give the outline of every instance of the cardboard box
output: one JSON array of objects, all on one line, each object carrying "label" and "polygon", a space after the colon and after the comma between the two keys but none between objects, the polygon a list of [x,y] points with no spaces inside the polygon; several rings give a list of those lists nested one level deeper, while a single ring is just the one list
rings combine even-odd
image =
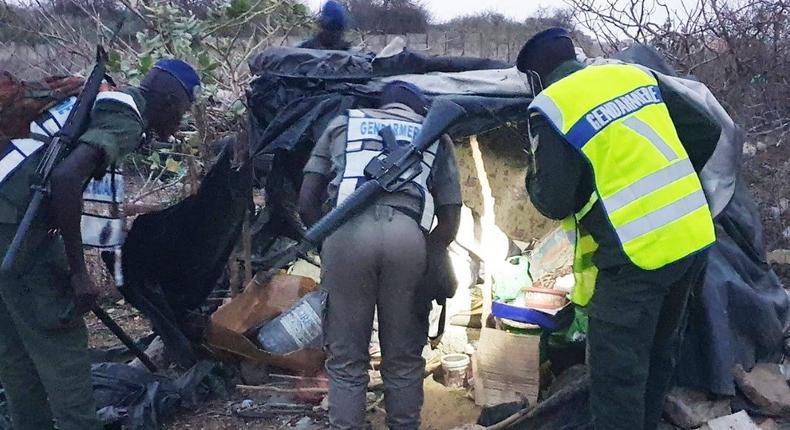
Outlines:
[{"label": "cardboard box", "polygon": [[473,358],[474,394],[476,404],[480,406],[492,406],[500,404],[521,401],[525,399],[531,404],[537,404],[540,387],[540,336],[534,335],[516,335],[500,330],[485,328],[481,332],[479,346]]},{"label": "cardboard box", "polygon": [[264,364],[294,371],[306,375],[314,374],[323,369],[325,354],[320,350],[303,350],[285,355],[273,355],[261,349],[246,336],[247,333],[269,320],[290,309],[304,295],[318,289],[316,282],[309,278],[289,275],[277,275],[267,284],[261,284],[255,279],[249,283],[243,292],[219,308],[211,317],[206,335],[207,346],[216,353],[228,355],[257,364]]}]

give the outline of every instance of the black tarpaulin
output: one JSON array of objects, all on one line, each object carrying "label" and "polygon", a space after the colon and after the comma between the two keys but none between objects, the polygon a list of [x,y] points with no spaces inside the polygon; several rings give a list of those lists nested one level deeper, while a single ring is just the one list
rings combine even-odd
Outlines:
[{"label": "black tarpaulin", "polygon": [[[247,95],[252,139],[250,151],[255,169],[256,184],[265,189],[267,202],[266,219],[256,233],[255,244],[273,244],[275,238],[283,236],[298,239],[302,231],[295,209],[298,190],[301,184],[302,170],[316,142],[330,121],[348,109],[374,107],[379,93],[389,80],[398,79],[419,84],[431,98],[485,93],[483,115],[472,116],[460,126],[448,131],[458,138],[499,127],[509,118],[513,119],[514,101],[520,111],[525,112],[530,99],[515,68],[503,69],[506,64],[484,59],[449,57],[427,57],[405,50],[385,58],[377,58],[370,54],[339,51],[323,51],[293,48],[269,48],[250,60],[250,68],[257,75]],[[266,247],[257,246],[261,253],[266,253]]]},{"label": "black tarpaulin", "polygon": [[[232,164],[233,145],[227,145],[202,182],[198,192],[170,208],[138,217],[129,232],[123,248],[123,268],[126,282],[121,291],[125,298],[151,320],[154,329],[162,338],[169,352],[178,363],[185,367],[191,366],[197,360],[185,332],[190,333],[185,327],[191,311],[203,305],[225,269],[230,254],[238,239],[246,212],[252,205],[251,195],[252,180],[250,163],[243,161],[239,167]],[[198,335],[192,340],[200,340]]]},{"label": "black tarpaulin", "polygon": [[715,220],[717,240],[710,250],[705,282],[691,297],[689,322],[678,367],[678,380],[680,384],[710,391],[716,394],[735,395],[733,369],[739,364],[748,370],[757,362],[780,362],[783,357],[784,339],[790,325],[790,306],[786,291],[766,260],[766,253],[758,208],[745,185],[738,182],[733,196],[726,208]]}]

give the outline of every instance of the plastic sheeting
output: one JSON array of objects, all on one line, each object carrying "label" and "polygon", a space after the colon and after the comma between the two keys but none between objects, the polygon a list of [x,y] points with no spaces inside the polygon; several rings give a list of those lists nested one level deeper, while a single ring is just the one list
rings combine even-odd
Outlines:
[{"label": "plastic sheeting", "polygon": [[636,46],[617,55],[622,60],[638,63],[659,72],[659,79],[703,110],[721,126],[722,132],[714,152],[701,173],[701,180],[714,216],[717,240],[709,252],[705,282],[691,296],[689,320],[678,368],[678,383],[722,395],[735,395],[733,370],[737,364],[751,370],[756,362],[777,362],[782,360],[785,336],[790,327],[790,300],[780,281],[767,262],[760,214],[751,194],[739,178],[744,134],[703,83],[676,77],[658,53],[648,47]]},{"label": "plastic sheeting", "polygon": [[701,288],[693,293],[690,304],[689,322],[678,367],[678,384],[707,390],[716,394],[735,395],[733,370],[738,364],[750,370],[756,362],[778,362],[782,360],[785,335],[790,327],[790,300],[780,281],[767,262],[759,211],[744,183],[736,181],[734,196],[724,210],[715,220],[717,241],[710,250],[705,281]]},{"label": "plastic sheeting", "polygon": [[[449,57],[425,57],[409,51],[403,51],[384,58],[376,58],[371,54],[331,51],[320,51],[292,48],[269,48],[250,60],[251,70],[259,76],[251,83],[248,100],[252,138],[251,149],[257,184],[265,189],[268,209],[254,240],[256,244],[273,244],[274,238],[284,236],[297,240],[302,232],[295,206],[303,168],[315,143],[331,120],[351,108],[374,107],[380,91],[389,80],[398,79],[412,82],[424,88],[431,98],[485,94],[482,114],[470,116],[461,126],[448,130],[455,139],[503,126],[504,122],[522,115],[531,99],[516,71],[506,64],[484,59]],[[265,254],[268,248],[263,246],[259,253]]]},{"label": "plastic sheeting", "polygon": [[[118,363],[100,363],[92,366],[91,375],[98,416],[107,429],[144,430],[159,430],[162,420],[183,409],[191,409],[211,395],[217,386],[212,380],[212,374],[218,365],[203,360],[178,378],[152,374],[145,370]],[[0,430],[12,430],[4,391],[0,389]]]},{"label": "plastic sheeting", "polygon": [[[154,329],[162,338],[169,352],[180,365],[188,368],[197,361],[188,335],[191,312],[203,305],[225,269],[229,256],[239,237],[245,214],[252,204],[250,163],[246,162],[235,168],[232,163],[233,145],[227,145],[203,181],[198,192],[170,208],[138,217],[133,224],[123,248],[123,266],[126,282],[121,291],[125,298],[151,320]],[[203,333],[198,333],[190,340],[199,340]]]}]

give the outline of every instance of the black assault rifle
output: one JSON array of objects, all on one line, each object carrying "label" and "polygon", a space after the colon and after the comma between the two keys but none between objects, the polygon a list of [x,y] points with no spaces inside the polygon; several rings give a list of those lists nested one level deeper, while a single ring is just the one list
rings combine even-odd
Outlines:
[{"label": "black assault rifle", "polygon": [[[424,122],[424,126],[411,144],[399,145],[389,153],[385,153],[374,159],[367,165],[364,172],[368,180],[339,205],[323,217],[306,231],[301,242],[283,251],[274,257],[269,271],[257,282],[264,283],[285,266],[317,246],[347,221],[366,207],[378,196],[386,192],[395,192],[419,174],[423,152],[451,127],[458,124],[463,120],[472,120],[479,115],[491,115],[492,104],[498,104],[497,108],[513,112],[526,109],[525,99],[500,100],[494,103],[490,98],[475,96],[436,97]],[[386,127],[382,134],[383,141],[393,140],[392,131]]]},{"label": "black assault rifle", "polygon": [[18,227],[13,240],[4,257],[0,268],[0,272],[7,273],[11,271],[13,267],[30,228],[38,213],[45,198],[49,193],[50,188],[49,183],[50,175],[57,164],[76,144],[80,136],[84,133],[88,123],[89,116],[106,74],[107,53],[101,46],[97,46],[96,63],[66,120],[60,131],[52,138],[35,172],[36,177],[35,184],[31,187],[33,195],[22,220]]}]

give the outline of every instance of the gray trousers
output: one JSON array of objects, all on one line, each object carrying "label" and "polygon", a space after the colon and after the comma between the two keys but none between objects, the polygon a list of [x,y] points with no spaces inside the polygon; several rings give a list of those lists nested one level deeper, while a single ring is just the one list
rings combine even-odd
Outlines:
[{"label": "gray trousers", "polygon": [[424,274],[426,263],[426,244],[424,234],[413,219],[387,206],[373,205],[347,223],[325,241],[322,250],[322,288],[328,292],[324,331],[328,357],[326,365],[330,380],[329,403],[330,426],[334,429],[361,429],[365,427],[370,342],[374,313],[378,310],[378,324],[382,355],[381,373],[384,382],[387,424],[390,429],[419,429],[423,396],[423,377],[425,362],[420,353],[427,341],[429,300],[420,297],[418,289]]}]

